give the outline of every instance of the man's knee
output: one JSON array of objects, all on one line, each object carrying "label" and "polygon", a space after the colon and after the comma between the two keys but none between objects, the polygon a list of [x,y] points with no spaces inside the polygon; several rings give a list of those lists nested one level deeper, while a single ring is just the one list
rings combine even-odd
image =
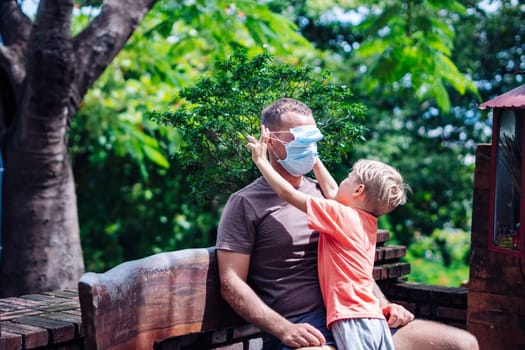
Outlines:
[{"label": "man's knee", "polygon": [[464,342],[463,347],[462,349],[469,350],[479,350],[479,344],[476,337],[472,334],[468,332],[464,332],[466,333],[464,337],[463,338]]},{"label": "man's knee", "polygon": [[399,328],[393,336],[394,344],[397,350],[427,349],[468,350],[479,350],[479,346],[476,337],[465,330],[451,326],[438,322],[423,320],[414,320],[403,327]]}]

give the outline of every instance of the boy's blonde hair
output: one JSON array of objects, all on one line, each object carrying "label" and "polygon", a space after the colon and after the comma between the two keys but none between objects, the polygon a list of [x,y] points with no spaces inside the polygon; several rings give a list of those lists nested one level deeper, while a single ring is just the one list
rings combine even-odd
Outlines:
[{"label": "boy's blonde hair", "polygon": [[361,159],[355,163],[352,170],[357,176],[359,182],[365,185],[365,195],[371,211],[374,215],[378,216],[389,213],[397,207],[406,203],[408,185],[404,184],[402,176],[397,170],[390,166],[379,161],[365,159]]}]

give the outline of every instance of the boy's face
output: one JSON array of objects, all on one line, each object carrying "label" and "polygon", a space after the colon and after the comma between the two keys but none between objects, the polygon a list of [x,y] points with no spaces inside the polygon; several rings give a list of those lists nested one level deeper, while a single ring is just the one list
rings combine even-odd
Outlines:
[{"label": "boy's face", "polygon": [[357,174],[353,171],[340,183],[337,196],[337,200],[342,203],[346,205],[353,205],[364,193],[364,186],[358,178]]}]

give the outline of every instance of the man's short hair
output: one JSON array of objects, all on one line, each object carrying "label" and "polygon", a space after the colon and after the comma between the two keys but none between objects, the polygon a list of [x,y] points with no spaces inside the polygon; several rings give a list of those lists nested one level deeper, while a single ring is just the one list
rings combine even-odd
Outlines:
[{"label": "man's short hair", "polygon": [[281,98],[268,106],[262,111],[261,116],[261,123],[267,127],[271,130],[276,130],[280,126],[281,120],[282,115],[288,112],[295,112],[307,116],[313,116],[312,110],[308,106],[302,102],[291,98]]}]

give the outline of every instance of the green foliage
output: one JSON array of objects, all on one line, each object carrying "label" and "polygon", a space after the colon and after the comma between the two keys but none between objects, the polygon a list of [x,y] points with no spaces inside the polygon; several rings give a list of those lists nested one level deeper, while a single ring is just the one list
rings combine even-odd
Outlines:
[{"label": "green foliage", "polygon": [[431,236],[420,236],[409,247],[405,260],[409,262],[411,266],[411,271],[407,278],[411,281],[429,284],[452,286],[457,287],[469,278],[469,269],[468,267],[470,251],[470,234],[463,231],[435,230]]},{"label": "green foliage", "polygon": [[[356,146],[355,153],[357,157],[368,157],[380,159],[398,168],[412,189],[406,205],[387,215],[381,222],[385,229],[389,229],[400,243],[409,246],[417,235],[427,235],[437,229],[451,227],[469,230],[471,218],[473,164],[469,163],[469,154],[474,151],[465,146],[460,139],[462,134],[472,133],[463,119],[458,118],[434,117],[429,113],[425,120],[425,126],[416,121],[421,118],[417,113],[409,111],[409,99],[403,114],[395,114],[372,107],[369,114],[370,132],[366,134],[368,140],[365,144]],[[449,123],[450,133],[443,133],[440,124],[445,121]]]},{"label": "green foliage", "polygon": [[[324,160],[332,159],[328,167],[339,179],[352,161],[362,156],[381,159],[399,168],[414,191],[405,206],[380,219],[380,227],[390,230],[397,242],[418,248],[422,240],[434,247],[433,238],[423,238],[444,227],[470,231],[473,165],[472,160],[476,144],[490,142],[490,126],[477,109],[478,98],[463,79],[470,79],[475,83],[485,101],[523,83],[523,75],[516,73],[521,69],[525,50],[525,14],[519,2],[505,1],[493,11],[485,11],[478,1],[387,1],[323,0],[293,2],[278,0],[252,6],[251,1],[237,0],[225,5],[219,1],[176,2],[160,0],[146,17],[129,42],[84,101],[82,110],[73,121],[70,137],[78,189],[79,211],[86,264],[100,270],[127,259],[143,256],[155,251],[213,244],[215,227],[223,200],[232,188],[206,187],[195,179],[207,170],[209,182],[228,181],[235,189],[257,173],[248,158],[244,137],[247,133],[257,134],[260,109],[267,102],[224,91],[224,97],[217,97],[216,108],[227,114],[229,108],[218,104],[225,99],[246,107],[246,99],[254,107],[248,112],[236,107],[232,109],[246,123],[251,120],[251,127],[228,135],[236,153],[205,154],[203,144],[191,145],[201,138],[179,134],[185,122],[175,128],[149,122],[143,116],[146,111],[184,108],[188,115],[197,115],[198,108],[214,106],[203,97],[203,102],[186,99],[178,92],[206,75],[216,94],[220,94],[217,77],[234,73],[229,67],[215,74],[216,61],[225,59],[235,47],[246,47],[250,56],[260,52],[262,45],[277,58],[294,65],[308,65],[308,72],[329,71],[332,84],[351,86],[354,96],[350,99],[367,106],[365,143],[354,142],[357,138],[338,138],[339,129],[327,131],[319,149]],[[430,261],[422,255],[409,253],[413,271],[409,277],[424,283],[440,283],[439,279],[423,273],[438,271],[440,276],[465,271],[466,267],[445,268],[440,261]],[[158,167],[142,148],[150,137],[156,140],[155,149],[169,162],[170,168]],[[177,146],[193,147],[187,154],[207,156],[200,161],[179,158]],[[231,120],[216,113],[217,120],[207,121],[221,140],[219,124],[229,124]],[[191,192],[192,187],[217,196],[212,200],[199,200]],[[276,20],[257,25],[248,23],[271,15],[269,10],[280,13]],[[359,48],[373,47],[382,49],[362,56],[356,56]],[[347,14],[361,15],[362,26],[347,20]],[[78,33],[90,18],[83,14],[83,22],[76,23],[73,32]],[[213,133],[205,129],[200,117],[194,120],[204,135]],[[237,172],[237,177],[229,175],[226,163],[233,160],[232,173]],[[467,274],[460,276],[444,284],[457,285]],[[451,110],[440,109],[449,99]],[[297,38],[302,33],[311,44]],[[450,70],[448,59],[457,67]],[[142,140],[138,133],[146,134],[146,140]]]},{"label": "green foliage", "polygon": [[[193,83],[207,70],[213,69],[213,63],[237,46],[259,51],[262,44],[272,52],[281,54],[295,52],[293,60],[297,61],[303,52],[316,52],[297,31],[294,23],[283,17],[272,13],[266,7],[250,1],[232,1],[225,5],[220,1],[175,2],[168,0],[160,0],[140,24],[127,44],[84,98],[81,108],[73,120],[68,136],[73,162],[77,191],[80,227],[86,267],[90,272],[105,270],[125,260],[138,258],[163,250],[208,246],[213,244],[220,203],[213,201],[196,201],[189,191],[191,176],[186,176],[186,168],[174,159],[168,159],[182,141],[174,128],[154,123],[145,118],[146,111],[166,106],[172,106],[178,90]],[[86,8],[75,12],[72,30],[74,36],[85,28],[97,13],[98,1],[77,2]]]},{"label": "green foliage", "polygon": [[[453,59],[457,49],[470,51],[476,47],[471,38],[480,28],[463,33],[461,26],[472,13],[472,9],[456,1],[377,1],[340,2],[338,14],[331,2],[317,2],[312,13],[311,6],[300,5],[297,13],[308,18],[301,23],[308,23],[301,28],[308,38],[331,54],[326,59],[333,68],[333,76],[338,82],[351,86],[358,100],[367,106],[366,142],[354,147],[354,158],[368,157],[383,160],[399,169],[413,190],[406,205],[379,220],[382,228],[388,229],[402,244],[409,246],[416,236],[429,234],[436,229],[448,227],[470,230],[473,167],[472,158],[477,143],[486,142],[486,125],[481,119],[475,103],[479,100],[471,76],[476,73],[471,64],[478,61],[481,56],[496,57],[481,54],[470,62]],[[463,57],[471,57],[466,51]],[[323,8],[321,4],[330,4]]]},{"label": "green foliage", "polygon": [[215,199],[222,203],[230,194],[258,176],[256,168],[250,160],[250,154],[246,146],[245,135],[258,133],[260,126],[260,112],[265,107],[280,97],[291,97],[303,101],[311,107],[319,127],[324,132],[325,138],[320,144],[321,153],[328,166],[335,164],[347,163],[352,144],[359,140],[364,130],[361,124],[365,110],[364,106],[353,101],[351,92],[347,87],[329,84],[326,76],[316,77],[309,67],[295,67],[282,63],[273,63],[271,55],[264,53],[257,55],[250,59],[244,50],[238,50],[227,60],[218,62],[213,76],[201,79],[194,87],[184,89],[179,93],[178,107],[175,111],[152,112],[151,116],[154,120],[176,127],[183,141],[174,155],[184,168],[188,180],[192,185],[191,191],[200,199]]},{"label": "green foliage", "polygon": [[[91,152],[86,148],[82,153],[75,153],[74,171],[77,186],[82,189],[78,194],[79,220],[81,224],[83,251],[87,270],[99,272],[104,271],[124,261],[139,258],[159,252],[194,247],[206,247],[213,244],[219,209],[211,203],[203,203],[199,206],[194,204],[192,196],[186,190],[189,185],[184,180],[180,165],[173,161],[169,169],[161,168],[146,161],[148,179],[143,179],[139,168],[129,155],[118,155],[112,149],[106,150],[104,160],[93,160]],[[79,130],[82,126],[77,124],[74,130]]]},{"label": "green foliage", "polygon": [[432,101],[444,112],[450,111],[451,103],[447,87],[451,86],[456,92],[462,95],[468,91],[477,95],[477,90],[472,81],[462,74],[451,59],[454,35],[450,21],[467,10],[457,1],[442,1],[428,0],[415,2],[410,1],[383,1],[377,5],[379,12],[371,11],[360,26],[365,38],[356,51],[355,59],[367,61],[367,73],[361,77],[360,86],[370,93],[377,90],[380,85],[388,84],[393,90],[402,89],[411,89],[420,101]]}]

